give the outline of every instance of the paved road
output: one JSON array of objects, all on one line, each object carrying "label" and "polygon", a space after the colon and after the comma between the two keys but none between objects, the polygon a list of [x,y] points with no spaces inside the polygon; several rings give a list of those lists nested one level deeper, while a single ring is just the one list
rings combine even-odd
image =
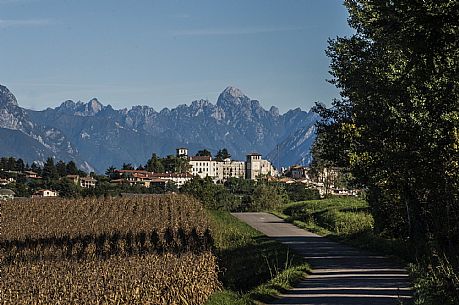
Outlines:
[{"label": "paved road", "polygon": [[305,280],[299,283],[296,287],[284,294],[277,300],[271,303],[280,305],[293,304],[328,305],[360,305],[369,304],[374,305],[399,304],[403,302],[410,303],[412,293],[406,270],[395,262],[386,257],[376,255],[332,241],[320,236],[298,228],[291,224],[285,222],[281,219],[268,213],[234,213],[233,215],[268,236],[274,238],[287,245],[298,254],[302,255],[310,264],[313,270],[311,275]]}]

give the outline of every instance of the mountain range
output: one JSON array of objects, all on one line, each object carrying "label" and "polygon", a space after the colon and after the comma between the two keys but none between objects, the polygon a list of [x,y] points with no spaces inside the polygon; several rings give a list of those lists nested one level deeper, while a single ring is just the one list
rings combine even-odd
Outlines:
[{"label": "mountain range", "polygon": [[205,148],[215,153],[219,148],[227,148],[234,159],[244,160],[247,153],[259,152],[272,161],[275,166],[285,166],[297,163],[307,163],[310,159],[310,148],[315,138],[315,123],[318,119],[317,114],[296,108],[283,114],[274,106],[267,110],[262,107],[259,101],[250,99],[237,88],[227,87],[219,96],[215,104],[205,100],[197,100],[188,105],[180,105],[173,109],[165,108],[159,111],[147,106],[134,106],[130,109],[114,109],[109,105],[103,105],[95,98],[86,103],[67,100],[58,107],[37,111],[20,107],[14,95],[4,86],[0,86],[0,156],[14,156],[30,162],[42,162],[49,156],[65,161],[74,160],[82,170],[104,172],[110,165],[119,166],[123,163],[144,164],[153,152],[163,156],[174,153],[177,147],[187,147],[192,153]]}]

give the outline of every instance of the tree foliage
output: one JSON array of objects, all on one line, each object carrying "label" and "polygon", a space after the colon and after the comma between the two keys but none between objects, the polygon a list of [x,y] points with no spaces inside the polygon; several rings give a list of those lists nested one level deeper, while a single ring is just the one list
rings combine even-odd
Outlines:
[{"label": "tree foliage", "polygon": [[229,154],[228,150],[225,148],[221,149],[220,149],[215,156],[215,159],[218,161],[223,161],[224,159],[231,158],[231,154]]},{"label": "tree foliage", "polygon": [[162,159],[158,157],[156,153],[153,153],[151,158],[148,160],[146,166],[145,164],[145,168],[147,171],[159,173],[163,173],[165,170],[164,166],[161,160]]},{"label": "tree foliage", "polygon": [[48,157],[43,167],[42,175],[44,179],[49,180],[47,181],[55,180],[59,177],[58,172],[55,165],[54,160],[52,157]]},{"label": "tree foliage", "polygon": [[204,150],[199,150],[196,154],[196,156],[207,156],[211,157],[212,155],[212,153],[208,150],[206,149],[202,149]]},{"label": "tree foliage", "polygon": [[[424,246],[433,239],[441,248],[451,250],[452,241],[459,241],[458,215],[459,148],[458,35],[459,5],[457,1],[401,1],[349,0],[345,2],[350,14],[349,23],[357,32],[350,37],[331,40],[327,53],[331,60],[332,83],[340,89],[342,98],[334,101],[332,109],[327,109],[322,105],[317,105],[316,109],[323,119],[318,125],[319,135],[315,150],[316,158],[334,161],[334,165],[350,167],[358,182],[368,187],[377,228],[390,234],[401,233]],[[400,222],[400,217],[392,217],[392,212],[402,216],[403,231],[392,232],[390,220]]]},{"label": "tree foliage", "polygon": [[459,2],[448,0],[403,0],[399,1],[381,0],[345,0],[350,15],[349,23],[356,31],[351,37],[339,37],[330,41],[327,54],[331,59],[331,82],[341,90],[341,98],[334,101],[331,109],[318,104],[315,110],[323,117],[318,126],[318,138],[315,144],[314,153],[316,159],[331,161],[335,165],[350,168],[355,181],[368,189],[368,198],[375,221],[375,227],[379,232],[390,236],[403,237],[414,243],[418,256],[439,251],[457,259],[459,243],[459,53]]}]

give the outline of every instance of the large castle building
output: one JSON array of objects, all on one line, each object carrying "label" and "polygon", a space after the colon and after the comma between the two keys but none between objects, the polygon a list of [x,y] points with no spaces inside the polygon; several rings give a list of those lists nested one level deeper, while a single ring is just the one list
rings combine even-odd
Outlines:
[{"label": "large castle building", "polygon": [[227,180],[232,177],[249,179],[252,180],[256,180],[262,177],[277,175],[277,172],[270,162],[270,161],[262,159],[260,154],[254,153],[247,155],[246,161],[242,161],[232,160],[229,158],[219,161],[216,160],[209,156],[188,156],[188,150],[185,148],[177,148],[177,157],[187,157],[190,165],[190,174],[203,178],[208,177],[212,178],[216,182],[222,182]]}]

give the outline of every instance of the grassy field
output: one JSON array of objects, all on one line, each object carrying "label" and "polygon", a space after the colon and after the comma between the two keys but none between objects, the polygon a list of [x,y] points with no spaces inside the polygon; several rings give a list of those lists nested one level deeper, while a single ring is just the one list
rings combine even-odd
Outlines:
[{"label": "grassy field", "polygon": [[273,213],[291,223],[315,233],[350,244],[357,247],[374,251],[388,255],[394,255],[404,259],[409,260],[411,256],[408,246],[404,241],[395,239],[387,239],[373,233],[373,227],[374,221],[369,211],[369,207],[366,201],[353,197],[334,197],[326,199],[306,201],[290,203],[279,208]]},{"label": "grassy field", "polygon": [[207,305],[237,304],[242,305],[253,304],[257,300],[265,301],[282,291],[290,288],[292,284],[305,277],[309,267],[302,258],[294,254],[286,247],[278,242],[268,238],[226,212],[216,211],[211,211],[211,226],[214,239],[215,251],[220,269],[220,279],[225,290],[212,295]]}]

